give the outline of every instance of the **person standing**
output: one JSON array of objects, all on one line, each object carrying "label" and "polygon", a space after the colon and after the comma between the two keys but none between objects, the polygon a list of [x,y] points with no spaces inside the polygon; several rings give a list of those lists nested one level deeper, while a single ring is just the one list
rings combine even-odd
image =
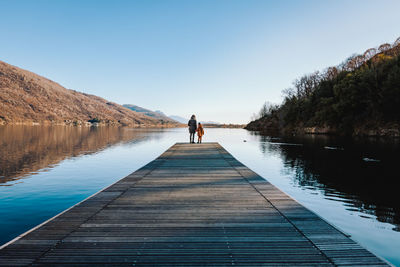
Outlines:
[{"label": "person standing", "polygon": [[196,133],[197,127],[197,123],[195,115],[192,115],[190,120],[188,122],[189,131],[190,135],[190,143],[194,143],[195,131]]},{"label": "person standing", "polygon": [[197,129],[198,142],[196,143],[202,143],[202,137],[204,134],[204,130],[202,125],[199,121]]}]

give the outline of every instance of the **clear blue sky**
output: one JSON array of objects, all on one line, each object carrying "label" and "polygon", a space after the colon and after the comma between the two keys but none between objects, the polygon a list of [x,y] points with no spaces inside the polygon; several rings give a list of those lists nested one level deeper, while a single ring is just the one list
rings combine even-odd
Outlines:
[{"label": "clear blue sky", "polygon": [[210,120],[222,122],[246,123],[265,101],[281,103],[281,91],[290,86],[293,80],[303,74],[338,64],[353,53],[361,53],[368,48],[387,42],[393,42],[400,34],[400,1],[396,0],[286,1],[250,0],[170,1],[166,0],[114,1],[33,0],[28,1],[0,0],[0,60],[37,73],[53,80],[68,88],[97,95],[120,104],[134,104],[155,110],[159,109],[170,115],[190,116],[193,112],[201,120]]}]

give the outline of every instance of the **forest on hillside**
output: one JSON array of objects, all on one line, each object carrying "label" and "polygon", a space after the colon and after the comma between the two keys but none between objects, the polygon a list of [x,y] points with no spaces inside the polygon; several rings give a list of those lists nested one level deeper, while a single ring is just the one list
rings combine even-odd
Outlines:
[{"label": "forest on hillside", "polygon": [[370,48],[360,55],[354,54],[338,66],[330,67],[324,70],[305,75],[295,80],[292,87],[284,90],[284,99],[281,105],[273,105],[265,103],[252,122],[247,125],[246,129],[264,131],[274,130],[287,133],[299,132],[322,133],[336,133],[348,135],[386,135],[399,136],[400,114],[400,37],[392,44],[385,43],[376,48]]}]

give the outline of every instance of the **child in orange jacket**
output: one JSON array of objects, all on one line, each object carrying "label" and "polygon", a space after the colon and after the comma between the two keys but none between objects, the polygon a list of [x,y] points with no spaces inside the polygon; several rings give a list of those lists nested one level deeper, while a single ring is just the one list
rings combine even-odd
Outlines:
[{"label": "child in orange jacket", "polygon": [[198,142],[196,143],[201,143],[202,141],[202,137],[204,134],[204,130],[202,125],[199,121],[197,129],[196,132],[197,130]]}]

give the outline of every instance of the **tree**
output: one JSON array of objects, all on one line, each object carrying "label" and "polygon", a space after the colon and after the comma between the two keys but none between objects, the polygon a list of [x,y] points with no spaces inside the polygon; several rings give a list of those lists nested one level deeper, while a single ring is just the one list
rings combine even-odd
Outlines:
[{"label": "tree", "polygon": [[367,49],[364,53],[363,55],[366,62],[367,61],[371,59],[371,58],[377,54],[377,52],[376,48],[369,48],[371,49]]},{"label": "tree", "polygon": [[391,45],[387,43],[383,44],[378,47],[379,52],[383,53],[384,52],[390,49],[391,47]]},{"label": "tree", "polygon": [[283,90],[282,89],[282,94],[285,99],[289,99],[294,98],[296,97],[296,93],[294,89],[292,88],[287,88]]},{"label": "tree", "polygon": [[336,78],[340,71],[339,70],[337,67],[330,67],[326,69],[322,75],[323,79],[326,80],[334,80],[332,79]]},{"label": "tree", "polygon": [[349,70],[350,68],[352,72],[353,70],[357,69],[362,66],[363,63],[364,65],[365,59],[363,55],[357,55],[353,57],[349,62]]},{"label": "tree", "polygon": [[259,112],[259,117],[262,118],[266,116],[268,112],[267,103],[266,101],[262,106]]},{"label": "tree", "polygon": [[[264,103],[259,111],[258,116],[258,118],[262,118],[266,116],[268,116],[275,112],[278,108],[279,110],[279,105],[273,104],[269,102],[264,102]],[[254,113],[253,116],[254,118]]]},{"label": "tree", "polygon": [[357,69],[362,66],[365,62],[365,56],[363,55],[352,55],[341,64],[341,68],[345,71],[353,71]]},{"label": "tree", "polygon": [[296,89],[298,99],[299,98],[306,98],[310,97],[315,88],[316,88],[322,79],[322,77],[318,71],[315,72],[307,75],[302,76],[300,79],[296,79],[293,84]]},{"label": "tree", "polygon": [[400,45],[400,37],[398,38],[397,38],[393,44],[392,48],[393,47],[397,47],[396,46]]}]

